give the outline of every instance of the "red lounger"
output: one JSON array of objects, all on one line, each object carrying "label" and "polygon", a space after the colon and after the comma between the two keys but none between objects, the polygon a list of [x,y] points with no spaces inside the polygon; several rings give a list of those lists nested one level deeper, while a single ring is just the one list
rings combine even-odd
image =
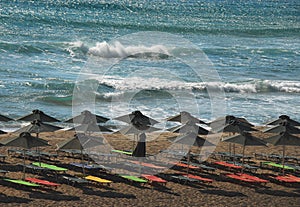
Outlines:
[{"label": "red lounger", "polygon": [[183,163],[180,162],[176,163],[170,163],[172,164],[176,165],[175,166],[188,168],[193,169],[199,169],[199,167],[191,165],[190,165]]},{"label": "red lounger", "polygon": [[258,178],[258,177],[243,173],[238,173],[236,174],[243,178],[250,179],[260,183],[266,183],[270,181],[264,179]]},{"label": "red lounger", "polygon": [[278,176],[272,177],[275,179],[282,182],[291,183],[296,183],[300,182],[300,178],[292,175],[287,175],[283,176]]},{"label": "red lounger", "polygon": [[251,179],[239,176],[240,175],[232,174],[227,174],[224,176],[226,176],[233,179],[237,180],[251,183],[255,183],[255,181]]},{"label": "red lounger", "polygon": [[212,179],[206,178],[200,176],[189,174],[185,174],[182,176],[190,178],[204,182],[208,182],[211,183],[214,181]]},{"label": "red lounger", "polygon": [[43,180],[35,178],[25,178],[26,181],[34,183],[43,185],[51,187],[56,187],[60,185],[60,184],[52,182],[45,180]]},{"label": "red lounger", "polygon": [[214,162],[214,164],[220,165],[226,167],[236,169],[242,169],[242,166],[239,166],[234,164],[221,161],[217,161],[219,162]]},{"label": "red lounger", "polygon": [[167,182],[167,181],[159,177],[152,175],[146,174],[142,174],[141,176],[148,180],[152,183],[157,183],[166,184]]}]

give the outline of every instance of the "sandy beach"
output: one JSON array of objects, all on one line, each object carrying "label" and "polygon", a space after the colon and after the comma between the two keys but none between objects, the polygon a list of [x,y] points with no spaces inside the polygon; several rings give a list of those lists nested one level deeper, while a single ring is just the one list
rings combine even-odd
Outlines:
[{"label": "sandy beach", "polygon": [[[88,206],[184,206],[188,207],[193,206],[283,206],[299,206],[300,200],[300,190],[299,185],[293,185],[289,186],[279,183],[269,182],[265,185],[257,185],[251,186],[242,182],[233,182],[220,175],[229,171],[217,169],[215,172],[193,171],[191,173],[203,176],[215,180],[211,183],[179,183],[174,180],[168,180],[166,186],[152,186],[148,184],[142,185],[134,184],[121,180],[115,179],[115,175],[98,171],[93,174],[115,181],[108,186],[104,185],[87,184],[83,185],[69,185],[58,180],[61,185],[56,188],[36,188],[24,187],[8,184],[1,181],[1,193],[0,206]],[[22,168],[16,164],[21,163],[23,159],[8,155],[1,165],[1,169],[8,170],[6,177],[20,179],[22,176]],[[54,152],[56,148],[56,144],[73,136],[75,132],[53,132],[49,133],[41,133],[40,137],[49,141],[52,146],[41,149],[44,151]],[[69,168],[67,174],[80,176],[81,172],[80,169],[76,171],[67,164],[71,162],[80,162],[80,158],[73,158],[60,154],[54,164]],[[161,148],[169,144],[166,138],[171,135],[167,133],[162,133],[157,140],[151,144],[151,142],[147,143],[147,153],[154,154],[158,152]],[[132,143],[125,139],[118,139],[121,135],[115,134],[113,135],[105,135],[106,140],[110,140],[110,144],[117,149],[130,149]],[[272,153],[281,154],[281,148],[271,146],[267,148],[263,147],[247,147],[245,151],[245,155],[252,155],[255,153]],[[34,174],[27,172],[26,177],[42,178],[51,181],[56,182],[55,176],[47,175],[46,176]],[[295,156],[300,154],[300,147],[287,147],[287,154]],[[221,143],[220,141],[215,151],[228,151],[228,143]],[[276,172],[259,169],[257,175],[268,173],[279,174]],[[1,153],[7,155],[7,150],[10,147],[0,147]],[[1,140],[8,136],[14,137],[13,133],[8,135],[1,135]],[[236,145],[236,153],[240,153],[242,148]],[[169,173],[174,173],[174,170],[169,170],[165,172],[166,178]],[[259,160],[252,159],[253,164],[259,165]],[[207,162],[211,163],[215,161],[211,156]],[[185,172],[186,169],[176,169],[176,172],[180,171]],[[26,160],[26,164],[34,161]]]}]

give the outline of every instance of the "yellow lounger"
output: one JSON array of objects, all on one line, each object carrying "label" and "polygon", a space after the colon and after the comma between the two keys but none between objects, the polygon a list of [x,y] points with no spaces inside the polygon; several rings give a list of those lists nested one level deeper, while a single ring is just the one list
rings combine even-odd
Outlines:
[{"label": "yellow lounger", "polygon": [[113,181],[105,179],[94,176],[88,175],[90,176],[86,176],[85,179],[99,183],[103,184],[106,183],[104,184],[109,184]]}]

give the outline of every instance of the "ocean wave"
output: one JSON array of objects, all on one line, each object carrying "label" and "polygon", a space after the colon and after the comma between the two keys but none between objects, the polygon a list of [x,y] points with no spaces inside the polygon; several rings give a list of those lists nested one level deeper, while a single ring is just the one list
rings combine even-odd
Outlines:
[{"label": "ocean wave", "polygon": [[148,47],[143,45],[136,45],[126,46],[121,43],[117,41],[112,43],[109,43],[105,41],[96,43],[96,46],[89,47],[79,40],[75,42],[71,42],[69,47],[67,49],[71,56],[89,55],[104,58],[123,58],[127,57],[146,58],[167,58],[169,55],[168,49],[164,46],[159,44],[152,46]]},{"label": "ocean wave", "polygon": [[[272,93],[276,92],[291,93],[300,93],[300,82],[298,81],[265,80],[255,80],[240,82],[231,83],[227,82],[189,82],[185,82],[177,80],[166,80],[158,78],[147,78],[149,79],[139,77],[123,78],[118,78],[114,79],[111,77],[110,77],[99,80],[99,84],[103,87],[109,88],[112,90],[107,91],[102,94],[104,98],[119,96],[124,94],[125,92],[134,91],[146,90],[151,91],[181,91],[183,90],[195,92],[207,92],[208,89],[220,89],[227,93]],[[97,92],[101,94],[100,90]]]}]

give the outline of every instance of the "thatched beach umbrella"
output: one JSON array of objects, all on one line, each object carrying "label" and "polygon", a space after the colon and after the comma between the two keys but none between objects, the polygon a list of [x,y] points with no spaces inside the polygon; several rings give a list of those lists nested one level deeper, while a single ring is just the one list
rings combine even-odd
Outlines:
[{"label": "thatched beach umbrella", "polygon": [[36,134],[38,138],[39,133],[44,132],[54,132],[54,131],[62,129],[61,127],[56,126],[44,123],[39,120],[33,120],[30,124],[15,131],[14,133],[21,133],[23,132],[36,133]]},{"label": "thatched beach umbrella", "polygon": [[265,141],[274,145],[275,146],[281,146],[283,147],[282,162],[283,167],[282,170],[283,170],[282,172],[284,175],[285,156],[285,150],[286,146],[300,146],[300,138],[285,131],[283,132],[281,132],[281,133],[274,136],[268,137],[270,138],[265,139]]},{"label": "thatched beach umbrella", "polygon": [[224,138],[222,141],[225,142],[233,143],[242,145],[243,146],[242,155],[242,166],[244,166],[244,157],[245,147],[248,146],[267,146],[266,143],[266,142],[259,138],[252,135],[251,133],[247,132],[242,132],[244,133],[240,134]]},{"label": "thatched beach umbrella", "polygon": [[83,154],[83,150],[86,149],[98,146],[103,145],[103,139],[105,138],[99,137],[88,136],[82,133],[76,133],[73,138],[69,139],[58,144],[57,145],[57,150],[66,149],[73,149],[80,150],[81,152],[82,167],[83,173],[85,176],[84,163]]},{"label": "thatched beach umbrella", "polygon": [[10,146],[23,148],[23,180],[25,177],[25,153],[26,149],[30,149],[36,147],[46,146],[50,146],[47,141],[36,137],[30,136],[32,135],[28,132],[23,132],[17,137],[9,138],[1,141],[2,144],[6,146]]},{"label": "thatched beach umbrella", "polygon": [[291,134],[300,134],[300,129],[294,126],[289,122],[286,120],[284,120],[281,122],[276,126],[270,128],[263,131],[265,133],[278,133],[285,132],[285,131]]},{"label": "thatched beach umbrella", "polygon": [[81,124],[96,123],[104,123],[108,121],[110,119],[99,115],[94,114],[87,110],[86,110],[82,112],[81,113],[81,114],[70,119],[64,122],[69,123],[77,123]]},{"label": "thatched beach umbrella", "polygon": [[[192,132],[176,137],[171,137],[167,139],[173,143],[175,143],[190,146],[190,147],[193,146],[199,147],[208,146],[215,146],[214,144],[208,141],[202,137],[201,137],[197,134],[193,132]],[[187,175],[189,171],[190,157],[190,151],[189,149],[187,155],[188,162]]]},{"label": "thatched beach umbrella", "polygon": [[200,135],[207,135],[209,134],[209,130],[206,129],[200,126],[193,122],[187,121],[189,122],[187,122],[183,125],[172,128],[170,131],[174,133],[178,133],[182,134],[186,133],[193,132]]},{"label": "thatched beach umbrella", "polygon": [[188,122],[196,124],[196,123],[200,124],[204,124],[206,125],[207,123],[199,119],[194,116],[192,116],[189,112],[183,111],[181,112],[177,115],[167,118],[167,121],[175,122],[179,122],[183,124],[187,123]]},{"label": "thatched beach umbrella", "polygon": [[147,116],[146,116],[139,111],[133,111],[132,113],[118,117],[114,118],[116,120],[124,122],[130,124],[132,124],[139,128],[139,127],[150,126],[154,125],[158,123],[160,123],[159,122]]},{"label": "thatched beach umbrella", "polygon": [[59,120],[51,116],[46,114],[42,111],[35,109],[37,110],[33,110],[32,113],[29,114],[22,117],[16,120],[25,121],[31,121],[38,120],[42,122],[60,122]]},{"label": "thatched beach umbrella", "polygon": [[282,123],[284,121],[285,121],[291,126],[300,126],[300,122],[297,121],[290,118],[290,117],[286,115],[282,115],[277,119],[269,122],[265,125],[278,125]]},{"label": "thatched beach umbrella", "polygon": [[5,122],[12,121],[14,120],[6,116],[0,114],[0,121]]}]

